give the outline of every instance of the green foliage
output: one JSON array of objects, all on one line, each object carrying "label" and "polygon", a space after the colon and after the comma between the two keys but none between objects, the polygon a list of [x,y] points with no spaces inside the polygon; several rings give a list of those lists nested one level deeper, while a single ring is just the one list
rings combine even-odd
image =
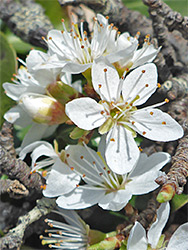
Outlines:
[{"label": "green foliage", "polygon": [[62,8],[58,2],[59,1],[50,0],[52,1],[42,0],[36,0],[36,2],[40,4],[45,10],[45,13],[49,18],[52,23],[56,29],[62,29],[61,18],[65,19],[65,24],[69,22],[68,19],[67,14],[65,8]]},{"label": "green foliage", "polygon": [[1,32],[0,33],[0,49],[1,47],[0,54],[0,77],[1,75],[0,82],[0,87],[1,97],[0,108],[1,106],[0,113],[0,125],[2,125],[3,121],[3,116],[6,111],[12,106],[14,102],[6,96],[3,89],[2,84],[7,81],[10,81],[13,73],[15,73],[17,64],[16,58],[16,54],[13,48],[8,42],[5,35]]},{"label": "green foliage", "polygon": [[188,194],[182,194],[178,195],[176,193],[171,202],[171,210],[174,212],[181,208],[182,207],[186,204],[188,203]]}]

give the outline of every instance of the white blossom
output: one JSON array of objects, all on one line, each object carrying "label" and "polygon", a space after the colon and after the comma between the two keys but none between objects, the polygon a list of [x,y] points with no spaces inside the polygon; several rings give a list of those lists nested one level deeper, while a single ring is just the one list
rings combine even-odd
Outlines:
[{"label": "white blossom", "polygon": [[67,162],[73,172],[79,175],[85,183],[85,184],[76,185],[74,190],[58,198],[56,202],[61,207],[65,209],[81,209],[89,207],[95,204],[97,204],[104,209],[116,211],[120,210],[126,205],[133,195],[138,195],[147,193],[158,187],[154,180],[162,174],[159,170],[170,160],[170,154],[159,152],[147,157],[146,154],[141,154],[137,164],[129,174],[121,175],[116,174],[110,170],[100,152],[96,152],[85,145],[85,147],[80,145],[69,145],[66,149]]},{"label": "white blossom", "polygon": [[[69,167],[66,163],[66,157],[63,156],[66,154],[66,151],[59,152],[55,151],[50,143],[43,141],[37,141],[23,148],[20,153],[20,159],[24,159],[27,153],[32,152],[31,157],[32,161],[31,166],[31,173],[36,171],[42,174],[46,179],[46,187],[43,191],[44,196],[51,197],[55,197],[60,196],[73,190],[80,180],[79,176],[71,171]],[[42,156],[46,156],[48,158],[41,160],[37,160]]]},{"label": "white blossom", "polygon": [[65,111],[68,117],[81,129],[90,130],[99,127],[99,133],[104,135],[106,139],[105,155],[107,163],[112,170],[119,174],[123,174],[129,172],[137,162],[139,155],[139,150],[134,139],[138,133],[147,138],[152,140],[163,141],[168,141],[175,140],[183,136],[183,129],[178,123],[167,114],[158,109],[154,108],[166,103],[166,101],[158,104],[139,109],[136,107],[145,103],[150,96],[154,93],[158,86],[157,81],[157,72],[155,64],[150,63],[133,70],[124,78],[119,79],[119,76],[115,68],[102,61],[98,63],[94,63],[92,70],[92,76],[93,86],[95,90],[99,95],[101,99],[98,103],[93,98],[85,97],[76,99],[66,104]]},{"label": "white blossom", "polygon": [[75,250],[87,250],[87,248],[89,244],[89,227],[79,216],[75,211],[69,210],[65,210],[58,208],[59,211],[52,211],[63,217],[67,223],[62,222],[49,219],[45,219],[45,220],[51,228],[52,229],[45,230],[46,234],[47,232],[49,237],[47,237],[41,236],[43,246],[44,245],[49,244],[49,247],[54,249]]},{"label": "white blossom", "polygon": [[63,27],[63,31],[55,30],[49,31],[46,42],[49,49],[48,53],[52,55],[57,54],[58,60],[54,59],[49,63],[47,63],[47,67],[57,68],[61,67],[63,72],[78,73],[85,72],[89,68],[90,68],[95,60],[99,60],[104,57],[108,59],[110,63],[115,63],[118,67],[129,70],[145,63],[150,62],[154,59],[158,52],[153,45],[149,43],[148,36],[145,42],[141,49],[137,49],[138,45],[138,34],[134,37],[132,37],[126,32],[120,35],[120,32],[117,32],[117,28],[108,23],[108,17],[105,17],[100,14],[97,14],[97,18],[94,18],[94,28],[92,37],[90,42],[86,31],[84,31],[83,22],[81,20],[80,32],[76,23],[72,23],[72,27],[69,33],[65,27],[64,20],[62,21]]},{"label": "white blossom", "polygon": [[165,247],[163,241],[161,247],[159,244],[159,240],[163,229],[169,217],[170,210],[170,206],[168,202],[166,203],[162,203],[160,207],[157,211],[157,218],[156,220],[151,226],[146,235],[146,232],[142,225],[138,222],[137,221],[131,230],[128,240],[127,245],[127,250],[140,250],[140,249],[144,250],[151,249],[155,250],[159,249],[164,250],[178,250],[182,249],[183,250],[187,250],[188,248],[188,223],[186,223],[180,226],[175,232],[172,236],[166,248],[166,245]]}]

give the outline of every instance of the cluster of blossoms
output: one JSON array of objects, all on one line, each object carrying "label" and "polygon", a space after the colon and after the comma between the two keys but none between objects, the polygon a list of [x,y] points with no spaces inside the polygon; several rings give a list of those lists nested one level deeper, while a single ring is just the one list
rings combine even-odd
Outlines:
[{"label": "cluster of blossoms", "polygon": [[[92,231],[78,216],[72,209],[83,209],[97,204],[102,208],[107,210],[118,211],[125,207],[133,195],[142,195],[155,190],[158,186],[155,182],[155,178],[165,174],[159,170],[170,161],[169,153],[159,152],[148,156],[140,151],[135,140],[138,134],[148,139],[160,141],[166,141],[177,140],[183,136],[183,130],[179,124],[167,114],[156,108],[166,103],[167,99],[160,103],[139,108],[137,107],[144,104],[160,85],[157,81],[157,68],[152,62],[158,52],[149,41],[149,34],[145,39],[142,48],[138,48],[138,32],[134,38],[127,33],[120,34],[115,26],[108,23],[108,18],[98,14],[94,21],[93,34],[90,40],[81,21],[80,29],[76,23],[72,23],[72,29],[68,32],[62,19],[63,31],[51,30],[44,40],[48,46],[47,53],[35,50],[31,51],[25,62],[18,60],[23,64],[15,75],[14,83],[4,83],[3,87],[9,97],[16,101],[17,105],[9,110],[4,116],[6,120],[22,127],[30,126],[28,132],[24,138],[20,150],[20,158],[24,159],[27,153],[31,153],[31,172],[38,171],[46,178],[46,187],[43,191],[43,195],[50,198],[57,197],[56,202],[69,225],[48,220],[50,226],[58,228],[58,233],[49,230],[51,238],[43,238],[43,244],[50,243],[51,247],[62,249],[89,249],[91,245],[96,243],[91,240]],[[162,230],[169,214],[169,204],[164,204],[158,211],[159,220],[154,223],[148,232],[147,237],[143,227],[137,221],[131,230],[127,245],[127,250],[140,249],[139,244],[143,246],[143,250],[150,244],[152,248],[161,249],[156,247]],[[40,139],[51,136],[61,123],[75,124],[74,138],[81,138],[76,145],[67,145],[60,152],[56,141],[54,147],[49,143]],[[84,142],[88,134],[92,134],[98,127],[99,141],[97,153]],[[173,236],[167,248],[170,250],[175,240],[187,227],[186,223]],[[72,74],[81,74],[86,78],[87,83],[84,87],[81,80],[72,83]],[[158,237],[154,236],[158,229]],[[165,212],[165,216],[160,215]],[[138,235],[142,236],[138,240]]]}]

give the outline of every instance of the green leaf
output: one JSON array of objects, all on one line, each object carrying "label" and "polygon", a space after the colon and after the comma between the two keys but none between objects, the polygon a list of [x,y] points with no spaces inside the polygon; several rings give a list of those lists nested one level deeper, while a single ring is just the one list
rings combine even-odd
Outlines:
[{"label": "green leaf", "polygon": [[171,202],[171,210],[174,212],[181,208],[182,207],[186,204],[188,203],[188,194],[182,194],[178,195],[176,193]]},{"label": "green leaf", "polygon": [[15,74],[17,66],[16,55],[15,51],[13,48],[8,42],[5,36],[1,31],[0,33],[0,49],[1,47],[0,54],[0,77],[1,75],[0,82],[1,101],[0,104],[0,125],[2,124],[3,120],[3,118],[2,120],[4,114],[14,103],[11,99],[6,96],[3,89],[2,84],[7,81],[10,81],[13,74],[14,72]]},{"label": "green leaf", "polygon": [[58,2],[59,1],[52,1],[54,0],[49,1],[45,0],[36,0],[35,2],[39,3],[45,10],[45,13],[49,18],[52,23],[56,29],[62,29],[61,19],[63,18],[65,21],[65,25],[68,25],[69,21],[66,10],[66,8],[62,8]]}]

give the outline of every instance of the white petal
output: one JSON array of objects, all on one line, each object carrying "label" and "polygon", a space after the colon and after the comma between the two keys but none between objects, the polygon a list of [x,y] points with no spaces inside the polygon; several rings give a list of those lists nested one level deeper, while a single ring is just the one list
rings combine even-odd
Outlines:
[{"label": "white petal", "polygon": [[131,230],[128,240],[127,245],[127,250],[145,250],[147,249],[147,245],[146,232],[142,225],[138,222],[135,222],[135,224]]},{"label": "white petal", "polygon": [[3,87],[7,96],[16,101],[18,101],[21,94],[23,94],[27,89],[28,88],[20,84],[18,85],[19,84],[14,84],[6,82],[6,83],[3,84]]},{"label": "white petal", "polygon": [[14,107],[9,110],[5,113],[4,118],[5,119],[9,122],[12,123],[16,123],[14,124],[18,125],[22,127],[25,127],[31,124],[32,122],[32,120],[28,115],[20,106],[21,105],[18,105]]},{"label": "white petal", "polygon": [[182,137],[183,135],[183,130],[181,126],[169,115],[165,113],[158,109],[149,109],[144,108],[146,109],[141,109],[136,111],[131,117],[131,121],[135,121],[133,129],[145,137],[152,140],[161,141],[169,141],[176,140]]},{"label": "white petal", "polygon": [[125,79],[123,84],[122,91],[123,96],[124,100],[128,102],[133,100],[138,94],[140,98],[134,102],[134,106],[140,105],[146,102],[149,97],[156,91],[157,87],[157,70],[155,65],[151,63],[150,63],[133,70]]},{"label": "white petal", "polygon": [[97,103],[95,100],[88,97],[84,97],[82,98],[75,99],[66,104],[66,113],[69,118],[79,127],[86,130],[91,130],[100,126],[104,123],[106,119],[105,118],[101,113],[101,111],[105,111],[102,105]]},{"label": "white petal", "polygon": [[172,236],[170,240],[166,249],[167,250],[188,250],[188,223],[185,223],[179,227],[178,228]]},{"label": "white petal", "polygon": [[[90,182],[89,179],[85,179],[85,182],[92,185],[93,183],[92,181],[97,181],[95,182],[102,183],[103,181],[102,177],[101,179],[99,173],[103,172],[104,164],[98,155],[95,151],[88,147],[86,148],[80,145],[71,145],[67,147],[66,148],[66,154],[70,156],[68,157],[67,158],[68,165],[72,167],[82,175],[85,174],[88,178],[92,179],[91,180]],[[95,162],[95,164],[92,163]]]},{"label": "white petal", "polygon": [[37,148],[33,149],[33,151],[31,155],[32,161],[32,166],[35,163],[40,156],[46,156],[48,157],[57,159],[58,157],[58,156],[51,145],[48,143],[44,143],[40,145]]},{"label": "white petal", "polygon": [[46,128],[47,130],[48,125],[41,124],[35,123],[33,123],[31,127],[25,136],[22,142],[21,147],[22,148],[35,141],[37,141],[41,139],[45,134]]},{"label": "white petal", "polygon": [[127,183],[126,186],[127,189],[132,191],[132,194],[137,195],[148,193],[152,191],[158,187],[159,186],[155,181],[155,179],[162,175],[162,172],[156,170],[150,171],[146,172],[146,173],[136,177],[130,178],[130,182]]},{"label": "white petal", "polygon": [[139,176],[149,171],[157,171],[159,170],[169,162],[171,157],[170,156],[168,153],[162,152],[156,152],[149,156],[148,157],[145,153],[141,153],[140,156],[139,160],[138,160],[137,164],[134,169],[133,169],[129,175],[130,178],[134,177]]},{"label": "white petal", "polygon": [[132,68],[135,68],[146,63],[152,62],[158,53],[160,49],[159,47],[159,49],[155,49],[152,43],[151,45],[147,46],[146,50],[144,47],[136,51],[135,51],[132,61],[133,61],[133,65]]},{"label": "white petal", "polygon": [[[19,154],[19,158],[24,159],[27,153],[31,152],[36,148],[42,145],[44,145],[49,149],[55,153],[53,148],[51,144],[45,141],[37,141],[35,142],[34,142],[25,147],[21,150]],[[40,157],[42,155],[41,153]],[[38,155],[37,159],[39,157]]]},{"label": "white petal", "polygon": [[80,177],[71,171],[69,167],[58,158],[57,159],[54,165],[53,165],[49,175],[47,178],[47,183],[46,181],[47,186],[45,190],[43,192],[44,196],[49,197],[56,197],[67,193],[72,191],[79,182],[80,181]]},{"label": "white petal", "polygon": [[[99,61],[99,62],[96,63],[96,62],[93,63],[92,72],[92,76],[93,86],[95,90],[100,96],[102,100],[105,100],[109,102],[118,100],[116,99],[118,98],[119,100],[119,96],[117,97],[118,90],[119,84],[119,77],[118,73],[114,67],[108,64],[103,61]],[[107,72],[104,72],[104,69],[107,69]]]},{"label": "white petal", "polygon": [[62,69],[63,72],[66,72],[74,74],[78,74],[83,72],[92,66],[92,64],[90,63],[83,64],[71,62],[67,62],[63,68]]},{"label": "white petal", "polygon": [[68,194],[66,194],[58,198],[56,202],[59,207],[66,209],[83,209],[94,205],[98,203],[105,194],[105,190],[99,190],[83,189],[80,187],[78,188],[77,188]]},{"label": "white petal", "polygon": [[133,137],[131,132],[126,129],[122,126],[116,126],[110,130],[107,135],[106,142],[106,148],[105,155],[107,163],[111,170],[118,174],[124,174],[131,171],[132,169],[136,163],[139,157],[140,152]]},{"label": "white petal", "polygon": [[119,190],[116,192],[112,192],[105,195],[100,201],[98,205],[104,209],[108,210],[117,211],[118,211],[125,207],[128,202],[131,198],[132,196],[131,192],[130,192],[126,190]]},{"label": "white petal", "polygon": [[170,207],[169,202],[165,203],[162,203],[157,211],[157,217],[156,221],[152,224],[148,232],[148,241],[154,249],[156,247],[159,239],[161,235],[163,229],[166,224],[167,220],[168,220],[170,211]]}]

